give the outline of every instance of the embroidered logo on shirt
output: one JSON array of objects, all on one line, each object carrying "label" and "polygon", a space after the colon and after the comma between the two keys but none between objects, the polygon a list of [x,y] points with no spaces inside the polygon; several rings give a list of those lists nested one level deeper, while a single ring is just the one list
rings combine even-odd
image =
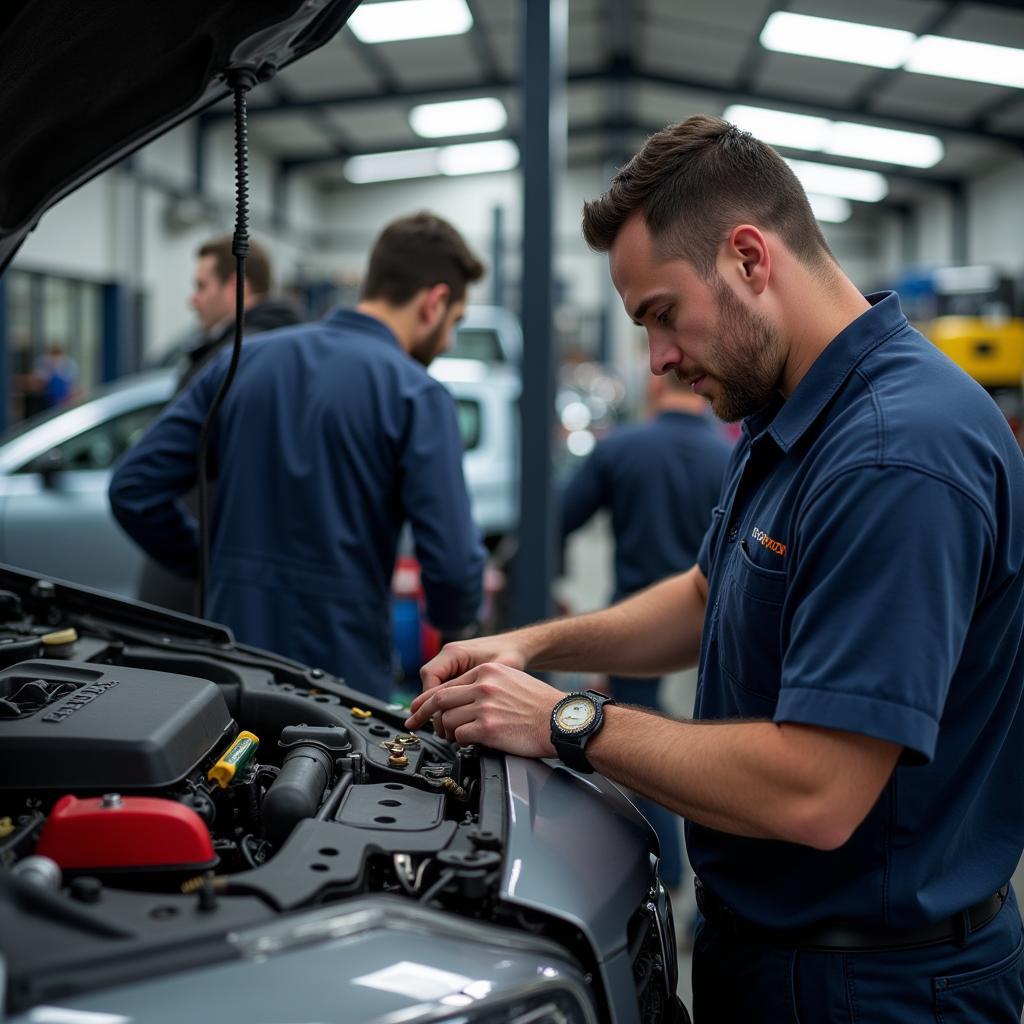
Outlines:
[{"label": "embroidered logo on shirt", "polygon": [[777,540],[770,537],[760,528],[754,527],[751,536],[764,547],[779,556],[784,556],[787,549],[787,545]]}]

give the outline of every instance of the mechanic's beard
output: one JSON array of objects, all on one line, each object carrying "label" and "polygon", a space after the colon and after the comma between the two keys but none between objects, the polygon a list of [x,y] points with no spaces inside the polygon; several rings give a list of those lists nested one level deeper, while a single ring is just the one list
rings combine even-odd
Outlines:
[{"label": "mechanic's beard", "polygon": [[753,414],[769,403],[780,387],[784,364],[783,344],[779,332],[765,316],[750,312],[719,277],[713,284],[718,306],[718,343],[714,348],[715,357],[714,364],[709,363],[707,371],[719,384],[719,393],[711,398],[712,409],[719,418],[727,422],[736,422]]},{"label": "mechanic's beard", "polygon": [[446,336],[446,324],[443,320],[430,335],[418,343],[412,346],[410,353],[414,359],[421,363],[424,367],[428,367],[435,357],[442,351]]}]

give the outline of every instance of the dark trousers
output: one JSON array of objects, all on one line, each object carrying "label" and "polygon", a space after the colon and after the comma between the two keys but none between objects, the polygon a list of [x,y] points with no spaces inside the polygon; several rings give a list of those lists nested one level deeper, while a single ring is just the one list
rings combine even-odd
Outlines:
[{"label": "dark trousers", "polygon": [[1005,906],[991,922],[969,936],[962,949],[953,942],[922,948],[881,953],[847,952],[824,953],[765,945],[736,938],[725,925],[699,917],[693,955],[694,1024],[950,1024],[1020,1024],[1024,997],[1024,933],[1015,895],[1011,890]]},{"label": "dark trousers", "polygon": [[[663,884],[669,889],[678,888],[683,882],[682,836],[679,817],[671,811],[652,801],[634,794],[633,801],[649,822],[658,836],[660,848],[660,873]],[[659,711],[663,710],[658,703],[659,677],[649,678],[636,678],[609,676],[609,682],[612,693],[617,702]]]}]

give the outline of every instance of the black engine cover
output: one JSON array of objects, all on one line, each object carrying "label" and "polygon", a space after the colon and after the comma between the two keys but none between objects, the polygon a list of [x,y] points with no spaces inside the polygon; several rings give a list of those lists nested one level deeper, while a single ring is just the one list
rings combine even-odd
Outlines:
[{"label": "black engine cover", "polygon": [[168,786],[182,779],[224,738],[233,721],[218,686],[209,681],[171,673],[83,663],[37,660],[17,663],[0,672],[0,787],[23,789],[127,790]]}]

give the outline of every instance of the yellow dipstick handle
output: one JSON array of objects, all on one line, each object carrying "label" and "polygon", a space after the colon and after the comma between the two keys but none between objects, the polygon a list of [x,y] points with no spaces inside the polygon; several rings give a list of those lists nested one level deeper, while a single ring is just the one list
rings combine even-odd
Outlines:
[{"label": "yellow dipstick handle", "polygon": [[226,788],[233,779],[238,771],[246,766],[252,759],[260,742],[259,738],[251,732],[242,730],[236,738],[210,770],[207,776],[208,780],[214,781],[222,788]]}]

